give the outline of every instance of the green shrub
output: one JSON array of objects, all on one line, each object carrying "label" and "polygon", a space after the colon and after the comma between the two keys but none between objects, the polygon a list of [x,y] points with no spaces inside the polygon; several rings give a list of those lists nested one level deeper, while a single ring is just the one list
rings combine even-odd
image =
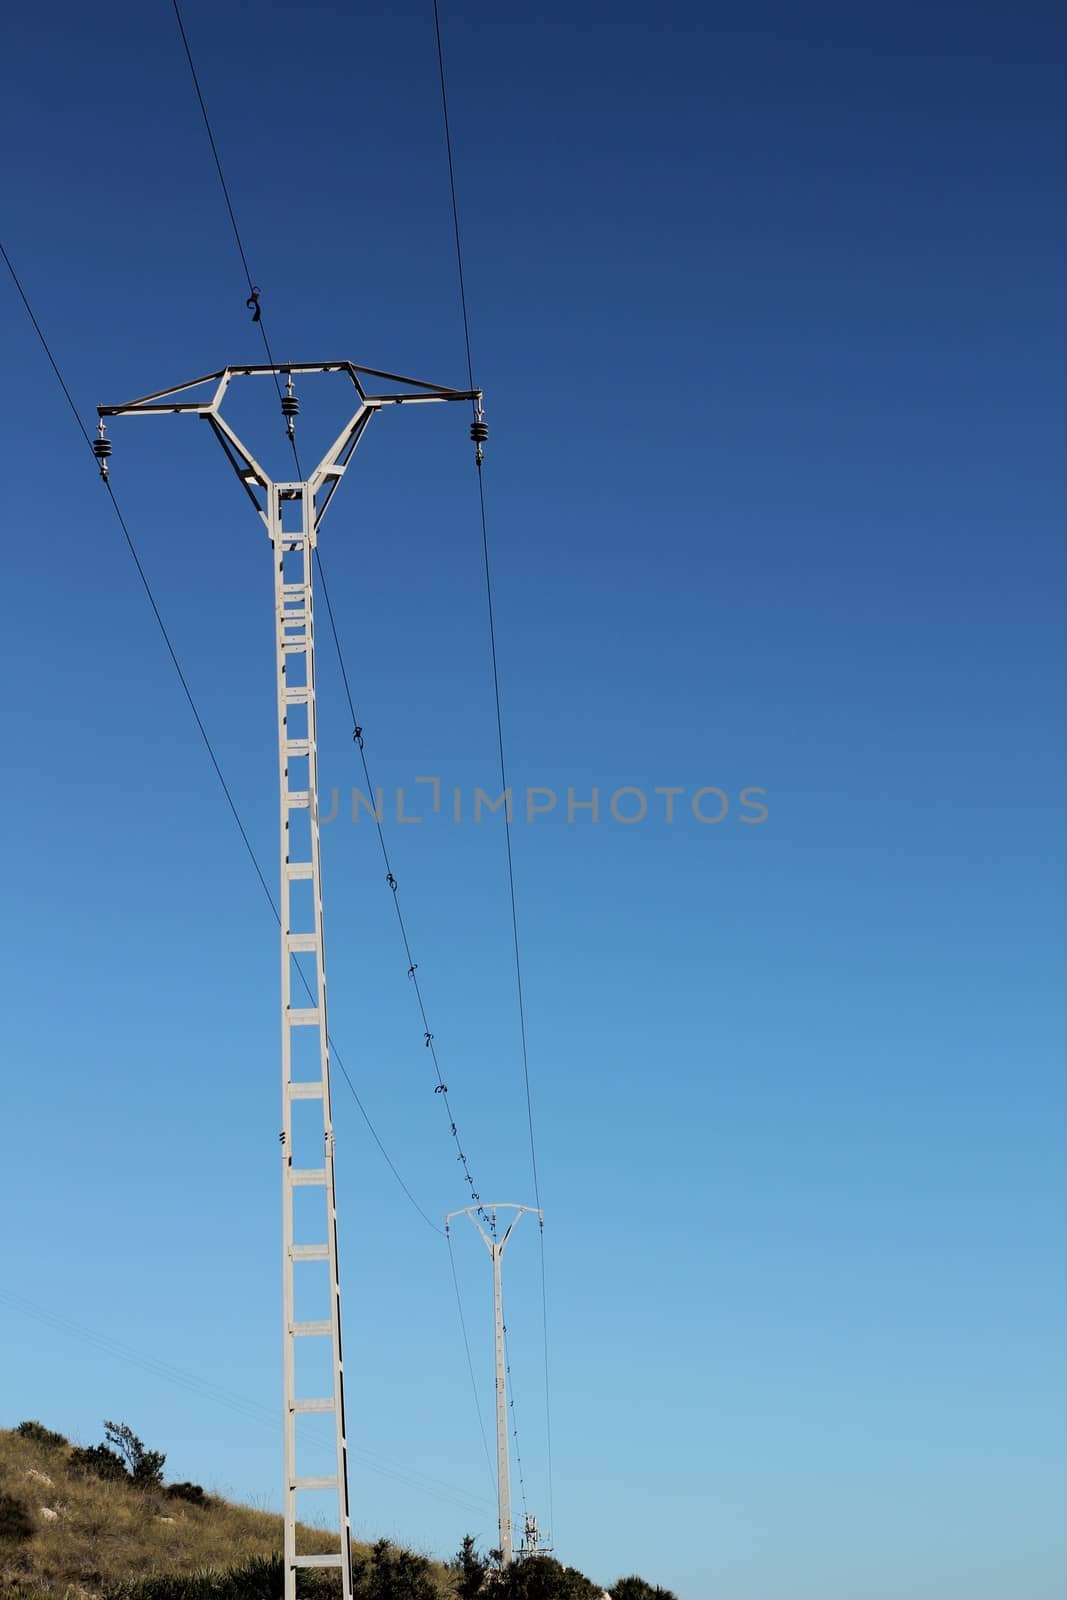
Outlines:
[{"label": "green shrub", "polygon": [[35,1443],[48,1447],[55,1447],[66,1446],[69,1442],[63,1435],[45,1427],[37,1420],[27,1420],[19,1423],[14,1430],[21,1437]]},{"label": "green shrub", "polygon": [[389,1540],[381,1539],[374,1544],[369,1558],[357,1553],[353,1561],[353,1593],[360,1600],[438,1600],[438,1589],[432,1578],[428,1561],[412,1552],[393,1546]]},{"label": "green shrub", "polygon": [[31,1537],[34,1532],[34,1526],[26,1505],[15,1497],[5,1493],[0,1493],[0,1540],[21,1540]]},{"label": "green shrub", "polygon": [[79,1476],[95,1476],[107,1481],[129,1481],[130,1476],[122,1458],[105,1445],[86,1447],[74,1447],[68,1460],[68,1469]]},{"label": "green shrub", "polygon": [[652,1586],[643,1579],[636,1575],[618,1578],[609,1591],[612,1600],[654,1600],[654,1591]]},{"label": "green shrub", "polygon": [[677,1600],[671,1591],[651,1585],[645,1580],[635,1575],[619,1578],[609,1591],[612,1600]]},{"label": "green shrub", "polygon": [[176,1482],[165,1486],[164,1493],[169,1498],[187,1502],[205,1509],[216,1503],[216,1498],[206,1493],[201,1485],[190,1482]]},{"label": "green shrub", "polygon": [[503,1600],[600,1600],[602,1590],[576,1569],[564,1566],[553,1558],[545,1555],[532,1555],[511,1564],[497,1575],[493,1583],[493,1593]]},{"label": "green shrub", "polygon": [[[268,1558],[256,1558],[228,1571],[206,1571],[190,1575],[162,1575],[109,1587],[105,1592],[106,1600],[282,1600],[284,1593],[284,1572],[282,1559],[275,1555]],[[332,1600],[340,1592],[337,1577],[313,1571],[300,1571],[298,1575],[297,1591],[302,1600]]]},{"label": "green shrub", "polygon": [[456,1577],[456,1590],[459,1600],[476,1600],[485,1583],[488,1562],[477,1553],[474,1536],[466,1535],[463,1539],[461,1549],[450,1564],[450,1568]]},{"label": "green shrub", "polygon": [[134,1434],[128,1424],[119,1424],[105,1420],[104,1427],[107,1442],[125,1463],[131,1481],[140,1488],[162,1487],[162,1471],[166,1458],[163,1453],[147,1450],[140,1439]]}]

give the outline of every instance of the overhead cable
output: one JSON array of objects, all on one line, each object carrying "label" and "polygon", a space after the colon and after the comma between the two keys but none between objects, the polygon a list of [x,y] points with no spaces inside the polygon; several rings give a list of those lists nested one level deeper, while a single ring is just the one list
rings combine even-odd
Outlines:
[{"label": "overhead cable", "polygon": [[[504,831],[520,1040],[530,1153],[535,1200],[538,1211],[542,1212],[532,1102],[524,991],[510,825],[505,808]],[[443,124],[448,168],[457,269],[467,363],[469,388],[474,390],[473,360],[459,211],[438,0],[433,0],[434,19]],[[508,793],[487,519],[481,447],[477,448],[475,457],[495,709],[498,758],[502,792]],[[545,1403],[550,1523],[554,1520],[549,1352],[543,1213],[539,1220]]]}]

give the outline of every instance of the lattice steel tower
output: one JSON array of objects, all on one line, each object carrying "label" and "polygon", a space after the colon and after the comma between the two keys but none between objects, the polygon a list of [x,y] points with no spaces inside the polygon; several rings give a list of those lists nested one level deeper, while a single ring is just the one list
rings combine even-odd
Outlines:
[{"label": "lattice steel tower", "polygon": [[[94,447],[105,479],[111,451],[103,426],[107,416],[190,413],[209,422],[267,529],[273,559],[280,803],[280,886],[282,1125],[281,1133],[284,1416],[284,1556],[286,1600],[294,1600],[297,1568],[340,1568],[344,1600],[352,1597],[350,1526],[328,1026],[319,837],[313,554],[321,521],[370,418],[386,405],[467,399],[477,408],[471,433],[479,452],[485,436],[480,391],[459,391],[341,362],[230,368],[122,405],[99,407],[100,435]],[[282,409],[291,439],[299,404],[292,385],[296,375],[337,373],[349,376],[358,397],[358,407],[310,477],[300,481],[273,481],[220,414],[228,387],[236,377],[286,378]],[[336,1491],[340,1542],[338,1550],[296,1554],[297,1494],[315,1490]],[[305,1413],[331,1413],[335,1420],[336,1469],[328,1475],[306,1474],[297,1465],[296,1418]],[[297,1340],[328,1340],[332,1381],[329,1394],[297,1394]],[[294,1190],[316,1190],[323,1196],[314,1235],[305,1239],[294,1215]],[[403,385],[403,392],[368,394],[363,379]],[[294,958],[311,956],[307,971]]]}]

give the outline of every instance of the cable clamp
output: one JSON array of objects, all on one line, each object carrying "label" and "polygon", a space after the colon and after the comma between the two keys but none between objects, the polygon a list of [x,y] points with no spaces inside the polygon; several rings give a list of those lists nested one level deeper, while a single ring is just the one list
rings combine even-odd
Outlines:
[{"label": "cable clamp", "polygon": [[252,311],[252,321],[257,324],[261,319],[261,310],[259,302],[261,290],[257,286],[253,286],[246,302],[246,307]]}]

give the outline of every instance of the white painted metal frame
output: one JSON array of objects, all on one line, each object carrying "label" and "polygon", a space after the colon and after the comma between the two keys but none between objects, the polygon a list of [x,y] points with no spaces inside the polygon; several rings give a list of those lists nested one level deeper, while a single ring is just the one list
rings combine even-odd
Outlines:
[{"label": "white painted metal frame", "polygon": [[[234,367],[121,406],[98,408],[101,418],[124,415],[190,413],[208,420],[267,528],[273,558],[280,807],[280,882],[282,1126],[281,1130],[284,1438],[284,1548],[285,1600],[295,1600],[298,1568],[333,1568],[341,1571],[342,1600],[352,1600],[351,1545],[334,1161],[320,851],[313,573],[313,555],[321,520],[371,416],[385,405],[438,400],[479,400],[480,392],[447,389],[340,362],[273,367]],[[347,372],[360,398],[357,408],[311,476],[305,481],[273,482],[220,414],[221,403],[233,377],[325,372]],[[339,1550],[296,1554],[297,1495],[302,1491],[336,1491]],[[296,1418],[306,1413],[333,1413],[336,1469],[327,1475],[302,1473],[297,1460]],[[328,1395],[297,1395],[296,1340],[329,1339],[333,1381]],[[322,1191],[321,1238],[297,1239],[293,1192],[300,1187]],[[303,1316],[305,1286],[316,1264],[325,1264],[328,1282],[314,1317]],[[406,384],[412,392],[367,395],[360,375]],[[295,1129],[293,1107],[308,1101],[321,1108],[321,1124]],[[208,399],[182,401],[176,397],[208,384],[214,386]],[[301,955],[314,957],[314,977],[297,964]],[[301,1050],[305,1030],[314,1032],[317,1049]],[[297,1316],[297,1270],[309,1268],[301,1274],[301,1317]],[[292,824],[306,813],[307,827]],[[304,993],[300,972],[312,994]]]},{"label": "white painted metal frame", "polygon": [[[503,1317],[502,1286],[502,1259],[506,1244],[522,1213],[533,1212],[543,1227],[543,1215],[537,1208],[510,1203],[466,1207],[450,1213],[445,1218],[446,1234],[450,1231],[451,1219],[458,1215],[466,1215],[477,1229],[490,1254],[493,1265],[495,1375],[499,1544],[502,1566],[510,1565],[513,1554],[513,1533],[510,1500],[510,1475],[507,1416],[505,1328]],[[498,1210],[514,1213],[504,1233],[498,1235],[496,1220]],[[487,1232],[480,1219],[488,1211],[491,1229]]]}]

